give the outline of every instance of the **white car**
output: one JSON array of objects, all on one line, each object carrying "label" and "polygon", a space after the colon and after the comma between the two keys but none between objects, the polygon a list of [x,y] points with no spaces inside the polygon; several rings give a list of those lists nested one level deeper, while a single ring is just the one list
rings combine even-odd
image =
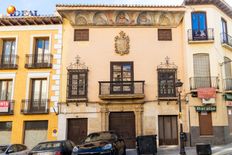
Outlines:
[{"label": "white car", "polygon": [[25,145],[21,144],[12,144],[10,145],[0,145],[0,155],[9,155],[7,154],[14,155],[27,155],[29,151],[29,150]]}]

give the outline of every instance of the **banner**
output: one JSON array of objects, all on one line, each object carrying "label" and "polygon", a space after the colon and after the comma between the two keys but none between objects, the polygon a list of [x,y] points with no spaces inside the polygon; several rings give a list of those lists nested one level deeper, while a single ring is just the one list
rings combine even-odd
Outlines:
[{"label": "banner", "polygon": [[197,91],[198,98],[205,99],[216,98],[216,89],[214,88],[198,88]]},{"label": "banner", "polygon": [[9,112],[9,108],[10,106],[9,101],[0,101],[0,112]]}]

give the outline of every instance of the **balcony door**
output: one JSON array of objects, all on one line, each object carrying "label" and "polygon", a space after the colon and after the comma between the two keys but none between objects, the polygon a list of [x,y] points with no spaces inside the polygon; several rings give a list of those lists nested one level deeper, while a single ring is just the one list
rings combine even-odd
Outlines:
[{"label": "balcony door", "polygon": [[49,54],[49,38],[36,38],[36,46],[34,58],[34,63],[37,64],[35,63],[40,64],[49,63],[50,59],[50,58],[48,54]]},{"label": "balcony door", "polygon": [[0,100],[3,101],[7,100],[11,100],[12,92],[12,80],[0,80]]},{"label": "balcony door", "polygon": [[134,81],[133,72],[133,62],[111,62],[111,93],[118,94],[132,94],[133,92],[133,79]]},{"label": "balcony door", "polygon": [[223,43],[228,43],[228,36],[227,27],[227,23],[223,18],[221,19],[222,25],[222,35]]},{"label": "balcony door", "polygon": [[193,55],[194,75],[194,80],[195,88],[210,88],[211,86],[211,82],[210,69],[209,54],[199,53],[201,54],[195,54]]},{"label": "balcony door", "polygon": [[232,80],[231,65],[231,59],[227,57],[224,57],[224,62],[225,62],[224,66],[225,72],[225,78],[224,83],[225,81],[224,85],[225,83],[225,90],[232,90]]},{"label": "balcony door", "polygon": [[193,12],[192,15],[192,30],[193,40],[206,40],[208,38],[207,31],[206,13],[204,12]]},{"label": "balcony door", "polygon": [[7,40],[3,40],[3,48],[1,60],[1,64],[4,65],[14,64],[15,47],[15,41],[14,39],[11,39]]},{"label": "balcony door", "polygon": [[47,107],[46,108],[47,104],[47,79],[32,79],[31,84],[32,84],[31,87],[31,102],[30,100],[31,105],[29,106],[31,106],[31,110],[35,112],[38,111],[38,112],[41,111],[45,111]]}]

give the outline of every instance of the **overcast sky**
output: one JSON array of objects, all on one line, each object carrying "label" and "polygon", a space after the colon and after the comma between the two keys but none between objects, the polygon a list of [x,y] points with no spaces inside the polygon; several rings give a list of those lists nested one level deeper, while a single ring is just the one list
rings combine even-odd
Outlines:
[{"label": "overcast sky", "polygon": [[[15,6],[17,10],[38,10],[38,13],[42,15],[49,14],[53,14],[55,10],[55,4],[60,4],[58,3],[65,4],[131,4],[150,5],[181,5],[183,1],[184,0],[0,0],[0,14],[6,14],[6,10],[9,5],[13,5]],[[231,6],[232,6],[232,0],[224,0]]]}]

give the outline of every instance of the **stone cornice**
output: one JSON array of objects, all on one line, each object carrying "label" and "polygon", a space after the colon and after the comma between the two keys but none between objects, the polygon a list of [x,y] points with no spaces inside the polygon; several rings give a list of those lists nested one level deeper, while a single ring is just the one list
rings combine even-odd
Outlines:
[{"label": "stone cornice", "polygon": [[184,14],[184,10],[180,11],[174,10],[176,11],[160,10],[149,11],[125,10],[58,10],[62,17],[68,19],[71,24],[71,25],[76,26],[126,26],[141,26],[162,27],[177,27],[180,23],[182,21]]}]

